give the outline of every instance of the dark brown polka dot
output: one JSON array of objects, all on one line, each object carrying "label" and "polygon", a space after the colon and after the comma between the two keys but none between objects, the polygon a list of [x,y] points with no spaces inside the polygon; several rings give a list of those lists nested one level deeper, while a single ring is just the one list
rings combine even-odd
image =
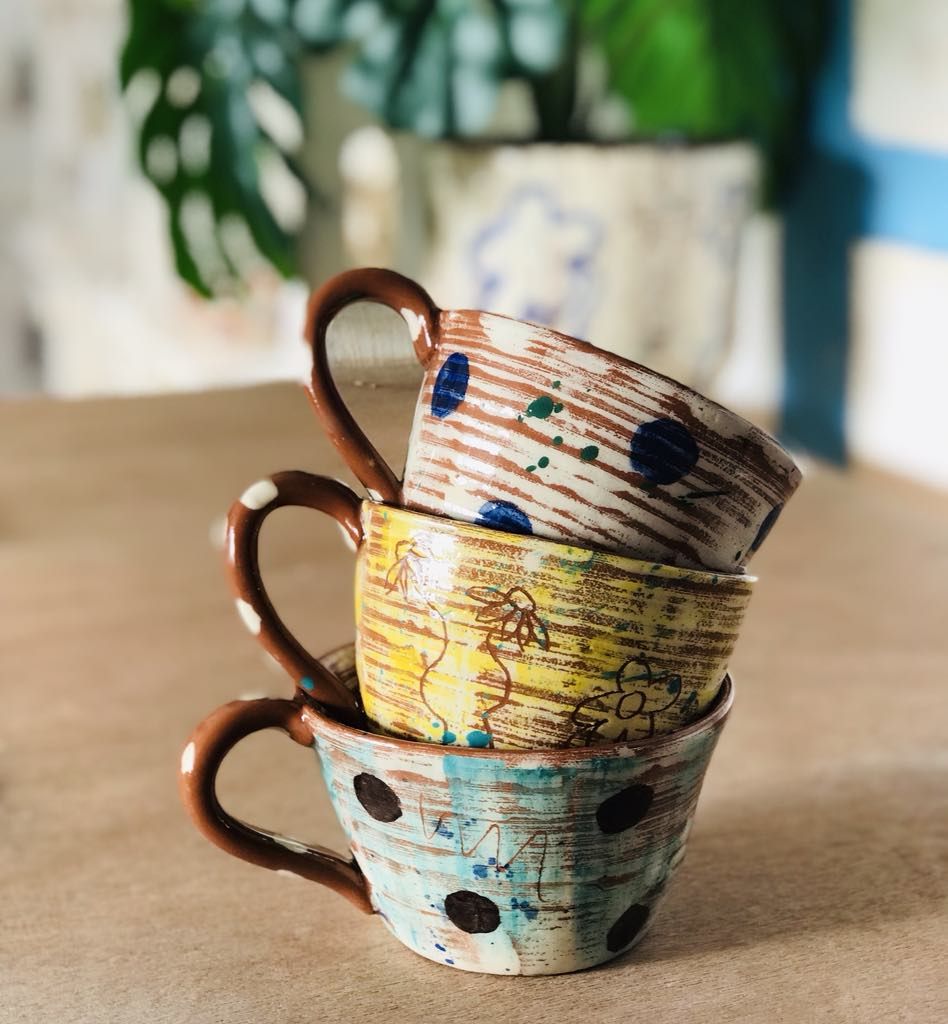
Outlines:
[{"label": "dark brown polka dot", "polygon": [[617,834],[635,826],[645,817],[651,806],[654,794],[652,787],[642,784],[633,784],[608,798],[597,808],[596,819],[602,832],[606,834]]},{"label": "dark brown polka dot", "polygon": [[498,928],[500,921],[498,906],[491,900],[472,891],[460,890],[446,896],[444,901],[445,911],[452,923],[461,930],[468,933],[490,933]]},{"label": "dark brown polka dot", "polygon": [[625,911],[610,929],[606,937],[607,949],[611,952],[618,952],[626,947],[636,939],[647,923],[649,916],[649,908],[640,904],[634,904]]},{"label": "dark brown polka dot", "polygon": [[392,788],[379,778],[369,773],[361,773],[354,778],[353,786],[357,799],[371,817],[382,822],[393,822],[402,816],[402,810],[399,798]]}]

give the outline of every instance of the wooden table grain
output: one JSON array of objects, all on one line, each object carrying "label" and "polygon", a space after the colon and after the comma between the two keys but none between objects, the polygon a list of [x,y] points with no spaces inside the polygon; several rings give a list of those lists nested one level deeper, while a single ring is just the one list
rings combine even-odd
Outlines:
[{"label": "wooden table grain", "polygon": [[[651,934],[640,947],[606,967],[571,976],[531,979],[467,975],[423,961],[398,945],[380,925],[326,890],[250,867],[214,850],[193,831],[177,801],[175,770],[190,727],[217,705],[240,694],[289,692],[235,617],[217,547],[221,515],[246,484],[275,469],[303,468],[349,479],[294,386],[272,386],[211,394],[73,403],[33,400],[0,404],[0,699],[0,1022],[358,1022],[498,1019],[505,1022],[843,1022],[948,1020],[948,498],[878,474],[814,468],[753,565],[760,580],[733,662],[737,702],[707,779],[687,857]],[[275,515],[263,540],[263,567],[287,622],[318,652],[352,636],[351,557],[327,519],[288,509]],[[257,823],[341,849],[345,846],[310,756],[275,733],[253,737],[235,752],[222,774],[221,794],[231,810]],[[353,406],[389,458],[399,459],[413,400],[407,391],[362,388],[352,391]]]}]

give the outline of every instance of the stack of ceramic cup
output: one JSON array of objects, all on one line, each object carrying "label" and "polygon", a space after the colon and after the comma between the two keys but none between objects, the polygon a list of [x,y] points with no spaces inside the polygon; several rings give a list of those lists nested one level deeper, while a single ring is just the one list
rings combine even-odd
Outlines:
[{"label": "stack of ceramic cup", "polygon": [[[682,853],[703,776],[733,698],[727,668],[753,587],[745,568],[801,479],[792,459],[773,439],[735,414],[666,377],[553,331],[488,313],[439,310],[416,284],[392,272],[359,269],[331,279],[311,300],[307,330],[315,354],[309,395],[328,434],[371,497],[365,501],[334,480],[294,471],[276,474],[249,487],[230,512],[228,553],[241,617],[298,685],[296,700],[229,705],[203,724],[185,755],[184,791],[193,815],[208,837],[244,859],[326,882],[380,915],[400,940],[423,956],[461,968],[498,973],[557,973],[595,965],[628,948],[643,935]],[[257,565],[257,537],[264,518],[285,504],[306,506],[334,517],[356,549],[355,644],[316,661],[291,636],[266,596]],[[237,738],[273,724],[315,748],[354,857],[351,862],[234,821],[212,795],[217,765]],[[356,424],[333,384],[326,357],[326,326],[344,306],[362,300],[384,303],[404,316],[425,374],[400,480]]]}]

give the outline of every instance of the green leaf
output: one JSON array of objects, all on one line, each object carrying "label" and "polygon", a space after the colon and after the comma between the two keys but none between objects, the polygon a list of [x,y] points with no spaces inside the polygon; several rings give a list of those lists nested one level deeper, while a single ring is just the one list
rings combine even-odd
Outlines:
[{"label": "green leaf", "polygon": [[[338,0],[315,11],[311,0],[291,0],[286,5],[270,0],[129,0],[129,29],[118,67],[122,86],[127,92],[140,72],[156,72],[161,87],[139,124],[137,144],[139,164],[166,201],[177,272],[203,295],[232,290],[240,285],[240,272],[220,243],[220,227],[225,218],[242,217],[261,255],[285,276],[296,271],[294,237],[278,223],[261,194],[259,160],[264,151],[276,152],[291,174],[306,185],[297,161],[273,139],[260,122],[247,93],[257,82],[266,84],[302,118],[303,102],[298,62],[305,46],[293,24],[301,9],[322,32],[317,47],[342,30],[339,13],[344,4]],[[204,197],[211,211],[211,225],[191,223],[194,197]],[[205,152],[187,152],[187,143],[207,137]]]},{"label": "green leaf", "polygon": [[648,136],[681,136],[689,139],[748,138],[758,143],[768,159],[771,193],[785,179],[803,120],[811,80],[822,54],[828,22],[827,0],[640,0],[588,0],[578,4],[584,36],[600,48],[607,60],[610,87],[629,104],[637,134]]}]

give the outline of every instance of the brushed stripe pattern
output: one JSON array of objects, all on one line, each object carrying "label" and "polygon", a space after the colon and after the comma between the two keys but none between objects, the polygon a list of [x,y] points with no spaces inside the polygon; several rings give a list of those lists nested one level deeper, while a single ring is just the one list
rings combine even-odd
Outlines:
[{"label": "brushed stripe pattern", "polygon": [[[495,315],[468,311],[446,311],[441,314],[438,354],[426,374],[411,432],[402,496],[405,507],[469,522],[490,523],[483,512],[488,502],[508,501],[527,517],[535,535],[566,542],[576,542],[673,565],[736,573],[747,563],[800,481],[800,472],[787,452],[765,432],[708,399],[663,376],[555,332]],[[450,409],[436,401],[440,372],[449,358],[466,358],[468,375],[463,396],[453,394]]]},{"label": "brushed stripe pattern", "polygon": [[337,815],[371,891],[371,899],[392,934],[425,958],[463,970],[501,974],[552,974],[588,968],[625,952],[644,937],[681,861],[705,772],[728,711],[729,685],[722,704],[702,725],[658,743],[504,757],[502,752],[457,752],[422,744],[396,744],[336,726],[314,713],[312,727],[324,777]]},{"label": "brushed stripe pattern", "polygon": [[362,701],[371,723],[392,734],[432,742],[497,748],[551,748],[599,744],[666,733],[695,720],[714,699],[733,651],[754,582],[747,574],[724,575],[647,563],[598,550],[558,544],[367,502],[362,505],[363,542],[358,553],[356,576],[357,663]]}]

